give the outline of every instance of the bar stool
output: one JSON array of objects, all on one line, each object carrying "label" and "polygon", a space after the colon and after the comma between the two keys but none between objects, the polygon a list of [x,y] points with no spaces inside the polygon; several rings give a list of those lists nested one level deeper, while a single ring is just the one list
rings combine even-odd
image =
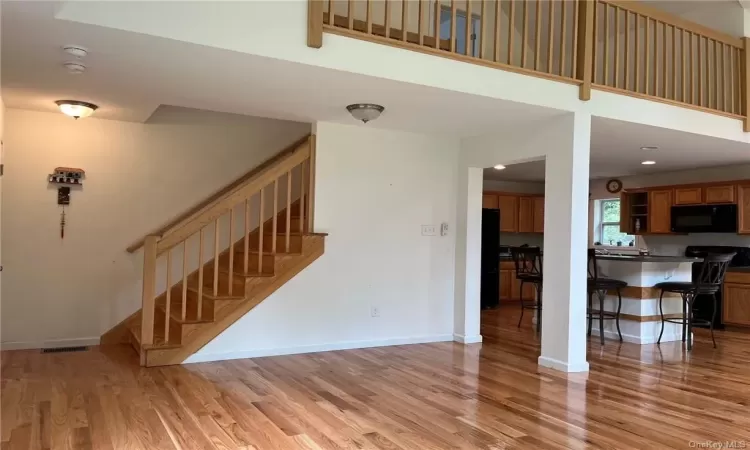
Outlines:
[{"label": "bar stool", "polygon": [[[520,329],[525,309],[533,309],[537,311],[537,333],[541,330],[542,290],[543,277],[542,270],[542,256],[540,247],[514,247],[510,249],[515,266],[516,272],[516,277],[520,282],[520,289],[519,296],[521,304],[521,316],[519,320],[518,326]],[[530,283],[534,285],[536,290],[536,301],[533,303],[525,303],[523,296],[523,287],[524,283]]]},{"label": "bar stool", "polygon": [[[607,278],[600,276],[598,266],[596,251],[595,249],[588,249],[588,278],[587,283],[588,305],[587,312],[588,326],[587,335],[591,337],[593,318],[599,319],[600,343],[604,346],[604,320],[615,320],[617,330],[620,342],[623,341],[619,322],[622,302],[621,289],[628,284],[624,281]],[[618,297],[617,312],[604,311],[604,302],[607,292],[611,290],[615,290]],[[593,310],[593,296],[595,292],[599,300],[599,310]]]},{"label": "bar stool", "polygon": [[[656,284],[655,287],[661,289],[659,301],[659,307],[661,319],[661,329],[657,344],[659,344],[663,334],[665,321],[682,325],[682,342],[687,342],[687,350],[692,351],[692,328],[694,324],[705,325],[709,326],[714,349],[716,345],[713,330],[713,323],[716,317],[717,303],[718,299],[716,295],[723,283],[728,266],[736,253],[726,254],[708,254],[701,264],[699,277],[691,282],[665,282]],[[680,294],[682,301],[682,318],[665,318],[663,311],[663,297],[665,292],[671,292]],[[693,308],[696,295],[711,295],[713,299],[713,306],[712,321],[693,318]]]}]

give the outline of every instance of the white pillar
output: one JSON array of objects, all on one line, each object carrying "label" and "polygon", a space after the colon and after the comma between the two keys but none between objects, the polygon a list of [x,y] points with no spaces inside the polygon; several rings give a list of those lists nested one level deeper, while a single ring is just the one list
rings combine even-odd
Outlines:
[{"label": "white pillar", "polygon": [[586,358],[586,295],[588,233],[588,207],[591,116],[585,113],[575,113],[565,118],[558,142],[549,142],[550,151],[547,155],[545,175],[545,204],[542,333],[541,355],[538,361],[540,365],[567,372],[586,372],[589,368]]},{"label": "white pillar", "polygon": [[475,168],[459,167],[457,207],[456,247],[454,321],[454,340],[467,344],[481,342],[480,321],[481,236],[482,197],[483,183],[483,168]]}]

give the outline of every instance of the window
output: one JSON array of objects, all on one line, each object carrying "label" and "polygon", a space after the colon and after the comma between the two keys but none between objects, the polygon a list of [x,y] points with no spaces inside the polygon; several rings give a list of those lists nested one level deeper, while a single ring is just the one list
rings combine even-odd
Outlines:
[{"label": "window", "polygon": [[637,247],[636,237],[620,231],[620,199],[604,199],[595,202],[594,244],[609,247]]}]

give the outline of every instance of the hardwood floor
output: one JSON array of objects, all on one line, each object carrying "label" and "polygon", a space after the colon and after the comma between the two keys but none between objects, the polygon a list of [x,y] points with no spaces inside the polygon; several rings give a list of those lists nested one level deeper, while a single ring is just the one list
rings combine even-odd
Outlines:
[{"label": "hardwood floor", "polygon": [[750,445],[750,334],[723,331],[717,335],[719,349],[713,349],[707,336],[699,332],[692,354],[687,354],[679,343],[643,346],[609,341],[601,348],[596,337],[590,340],[590,374],[569,375],[537,367],[539,340],[527,320],[520,330],[516,328],[518,309],[506,308],[482,313],[484,344],[469,346],[447,343],[377,348],[144,369],[139,367],[133,351],[127,347],[96,348],[84,353],[42,354],[37,351],[2,352],[2,420],[0,424],[0,448],[5,449],[327,449],[570,448],[695,448],[695,443],[732,441]]}]

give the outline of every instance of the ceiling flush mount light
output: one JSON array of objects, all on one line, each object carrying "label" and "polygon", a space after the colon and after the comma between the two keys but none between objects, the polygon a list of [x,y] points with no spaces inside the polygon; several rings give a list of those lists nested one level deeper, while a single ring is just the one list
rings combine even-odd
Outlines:
[{"label": "ceiling flush mount light", "polygon": [[68,54],[76,58],[83,58],[88,55],[88,50],[82,46],[76,45],[63,45],[63,51]]},{"label": "ceiling flush mount light", "polygon": [[506,166],[502,165],[503,164],[499,164],[494,166],[494,169],[498,170],[502,170],[506,169]]},{"label": "ceiling flush mount light", "polygon": [[651,160],[645,160],[647,161],[642,161],[641,165],[652,165],[656,164],[656,162]]},{"label": "ceiling flush mount light", "polygon": [[644,146],[639,148],[642,150],[647,151],[649,151],[658,150],[659,148],[660,147],[652,146]]},{"label": "ceiling flush mount light", "polygon": [[87,117],[91,115],[98,107],[97,105],[90,103],[72,100],[60,100],[55,102],[60,108],[61,112],[76,119]]},{"label": "ceiling flush mount light", "polygon": [[68,62],[65,62],[63,65],[68,71],[70,74],[77,75],[82,73],[86,71],[86,66],[80,63],[72,61]]},{"label": "ceiling flush mount light", "polygon": [[348,105],[346,108],[349,112],[355,119],[360,120],[364,123],[377,119],[384,110],[383,106],[375,104],[359,103]]}]

